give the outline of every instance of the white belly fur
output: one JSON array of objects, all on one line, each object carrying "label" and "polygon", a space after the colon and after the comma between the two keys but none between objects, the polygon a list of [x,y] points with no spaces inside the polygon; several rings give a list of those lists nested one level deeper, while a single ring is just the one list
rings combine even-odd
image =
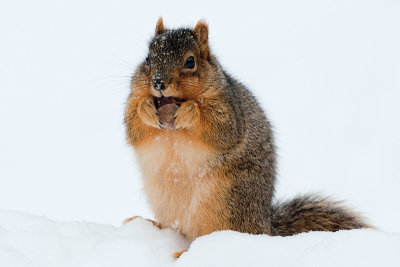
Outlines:
[{"label": "white belly fur", "polygon": [[153,138],[150,142],[144,145],[140,145],[135,149],[138,155],[139,163],[143,176],[145,192],[159,222],[165,227],[175,228],[179,230],[190,238],[200,235],[202,227],[202,220],[196,216],[199,204],[207,199],[213,187],[214,183],[210,176],[210,170],[207,166],[213,155],[213,151],[199,141],[184,133],[180,132],[166,130],[163,133]]}]

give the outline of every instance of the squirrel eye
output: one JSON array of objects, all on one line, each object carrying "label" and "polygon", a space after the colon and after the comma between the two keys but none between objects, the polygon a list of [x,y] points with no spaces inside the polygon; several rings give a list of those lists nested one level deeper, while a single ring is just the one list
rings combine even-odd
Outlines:
[{"label": "squirrel eye", "polygon": [[185,63],[184,68],[193,69],[195,65],[194,57],[193,56],[189,56],[191,57],[188,57]]},{"label": "squirrel eye", "polygon": [[148,56],[147,56],[145,60],[147,66],[150,66],[150,60]]}]

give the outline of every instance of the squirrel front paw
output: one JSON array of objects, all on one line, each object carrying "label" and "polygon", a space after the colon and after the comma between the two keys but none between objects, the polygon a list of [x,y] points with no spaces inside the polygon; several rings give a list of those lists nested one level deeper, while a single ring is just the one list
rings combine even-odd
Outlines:
[{"label": "squirrel front paw", "polygon": [[143,123],[149,126],[160,129],[163,129],[158,116],[157,110],[154,103],[153,99],[144,99],[139,103],[138,108],[138,114],[141,119]]},{"label": "squirrel front paw", "polygon": [[175,129],[178,129],[189,128],[196,124],[199,121],[200,117],[200,111],[197,103],[193,101],[189,100],[187,101],[182,103],[178,110],[176,111],[175,118]]}]

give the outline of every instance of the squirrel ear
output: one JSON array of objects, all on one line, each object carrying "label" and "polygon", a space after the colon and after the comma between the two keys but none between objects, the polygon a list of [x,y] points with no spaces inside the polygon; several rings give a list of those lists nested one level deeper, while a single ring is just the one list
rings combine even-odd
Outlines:
[{"label": "squirrel ear", "polygon": [[163,24],[163,20],[161,16],[158,20],[155,30],[155,35],[160,34],[166,31],[166,30]]},{"label": "squirrel ear", "polygon": [[210,54],[210,52],[208,42],[208,26],[204,21],[200,20],[197,24],[193,31],[198,42],[200,47],[201,56],[206,59],[208,59]]}]

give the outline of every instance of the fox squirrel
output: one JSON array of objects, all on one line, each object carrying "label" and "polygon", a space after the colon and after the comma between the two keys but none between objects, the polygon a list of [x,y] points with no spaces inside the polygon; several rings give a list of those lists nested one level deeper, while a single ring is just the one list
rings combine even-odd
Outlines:
[{"label": "fox squirrel", "polygon": [[335,231],[343,229],[353,229],[369,227],[360,216],[344,207],[339,203],[314,195],[300,196],[283,203],[273,203],[274,186],[276,174],[276,157],[274,141],[269,121],[254,97],[246,87],[226,73],[210,50],[208,42],[208,25],[201,20],[193,29],[184,28],[171,30],[165,28],[161,17],[156,26],[155,35],[150,42],[148,55],[135,72],[131,82],[132,90],[127,104],[125,121],[128,141],[135,149],[144,181],[144,189],[161,227],[170,227],[178,230],[190,240],[217,230],[233,230],[246,233],[286,236],[309,231]]}]

